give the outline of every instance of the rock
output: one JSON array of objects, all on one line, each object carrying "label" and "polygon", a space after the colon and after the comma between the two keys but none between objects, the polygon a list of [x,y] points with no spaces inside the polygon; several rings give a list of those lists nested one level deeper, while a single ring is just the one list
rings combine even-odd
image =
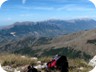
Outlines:
[{"label": "rock", "polygon": [[21,72],[19,71],[15,69],[14,72]]},{"label": "rock", "polygon": [[93,59],[90,60],[89,65],[90,65],[94,67],[96,66],[96,56],[94,56]]},{"label": "rock", "polygon": [[41,61],[37,61],[37,64],[41,64]]},{"label": "rock", "polygon": [[26,58],[26,56],[21,56],[21,58]]},{"label": "rock", "polygon": [[38,60],[38,58],[36,57],[32,57],[31,60]]},{"label": "rock", "polygon": [[0,66],[0,72],[8,72],[6,71],[1,67],[1,63]]},{"label": "rock", "polygon": [[47,63],[42,64],[41,66],[41,64],[34,66],[36,69],[41,69],[45,68]]},{"label": "rock", "polygon": [[90,71],[88,72],[96,72],[96,66]]},{"label": "rock", "polygon": [[81,70],[85,70],[84,69],[83,67],[81,67],[77,69]]}]

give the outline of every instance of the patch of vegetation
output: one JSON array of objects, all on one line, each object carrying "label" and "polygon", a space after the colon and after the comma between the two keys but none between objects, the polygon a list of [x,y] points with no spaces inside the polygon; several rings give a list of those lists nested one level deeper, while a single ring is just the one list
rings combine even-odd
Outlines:
[{"label": "patch of vegetation", "polygon": [[96,39],[92,40],[88,40],[87,43],[95,44],[96,46]]},{"label": "patch of vegetation", "polygon": [[52,38],[42,37],[38,39],[38,41],[33,45],[36,46],[47,44],[50,44],[50,42]]},{"label": "patch of vegetation", "polygon": [[[27,55],[31,56],[35,56],[38,57],[36,56],[40,57],[44,57],[49,56],[47,57],[53,56],[57,54],[64,55],[68,57],[69,58],[78,58],[87,60],[93,57],[91,57],[91,56],[81,51],[74,50],[73,48],[68,48],[70,47],[66,48],[68,47],[64,48],[52,48],[48,50],[40,50],[42,49],[33,50],[30,48],[26,48],[20,49],[14,52],[16,54]],[[40,54],[39,56],[39,52],[43,52]]]},{"label": "patch of vegetation", "polygon": [[69,72],[86,72],[90,71],[92,67],[88,65],[88,63],[83,59],[76,58],[74,59],[68,59],[69,63]]},{"label": "patch of vegetation", "polygon": [[33,50],[30,48],[22,48],[24,49],[20,49],[14,52],[16,54],[27,55],[32,56],[36,56],[36,53],[41,50]]},{"label": "patch of vegetation", "polygon": [[46,56],[44,57],[39,57],[39,59],[38,60],[44,63],[44,62],[48,62],[53,59],[52,58],[51,56]]},{"label": "patch of vegetation", "polygon": [[3,66],[9,65],[9,66],[13,67],[24,66],[25,65],[36,64],[36,61],[31,59],[31,57],[25,56],[24,57],[20,55],[10,54],[5,54],[3,55],[4,54],[0,55],[0,61]]},{"label": "patch of vegetation", "polygon": [[47,51],[44,51],[42,55],[45,56],[51,56],[49,55],[53,56],[57,54],[64,55],[70,58],[79,58],[87,60],[87,59],[91,58],[91,56],[83,52],[75,50],[71,48],[66,48],[68,47],[64,48],[55,48],[57,49],[53,48]]}]

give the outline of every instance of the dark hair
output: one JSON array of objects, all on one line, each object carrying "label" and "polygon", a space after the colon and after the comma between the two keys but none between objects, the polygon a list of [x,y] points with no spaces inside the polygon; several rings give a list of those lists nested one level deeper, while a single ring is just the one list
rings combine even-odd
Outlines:
[{"label": "dark hair", "polygon": [[31,69],[31,66],[30,65],[26,68]]}]

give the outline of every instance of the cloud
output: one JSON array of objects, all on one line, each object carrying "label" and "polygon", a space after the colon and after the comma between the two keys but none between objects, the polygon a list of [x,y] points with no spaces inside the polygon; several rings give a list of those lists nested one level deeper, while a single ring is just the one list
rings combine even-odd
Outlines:
[{"label": "cloud", "polygon": [[27,0],[22,0],[22,3],[25,4]]},{"label": "cloud", "polygon": [[58,6],[60,7],[48,6],[16,6],[15,8],[19,9],[23,11],[30,10],[39,10],[52,11],[93,11],[94,10],[94,6],[93,8],[91,7],[84,6],[86,7],[82,6],[81,6],[74,4],[68,4],[70,5]]},{"label": "cloud", "polygon": [[20,14],[21,17],[27,17],[31,16],[31,14]]},{"label": "cloud", "polygon": [[38,6],[32,6],[34,7],[28,6],[18,6],[19,9],[30,10],[54,10],[56,8],[52,7],[48,7]]},{"label": "cloud", "polygon": [[55,8],[53,7],[35,7],[32,9],[43,10],[53,10]]},{"label": "cloud", "polygon": [[67,11],[91,11],[95,9],[90,7],[85,6],[81,6],[76,4],[70,4],[68,5],[62,6],[57,8],[58,11],[66,10]]}]

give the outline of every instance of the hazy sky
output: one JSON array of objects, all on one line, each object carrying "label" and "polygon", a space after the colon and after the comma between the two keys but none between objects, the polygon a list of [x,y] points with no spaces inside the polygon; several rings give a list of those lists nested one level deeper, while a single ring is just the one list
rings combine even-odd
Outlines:
[{"label": "hazy sky", "polygon": [[88,0],[9,0],[5,2],[0,9],[0,25],[8,25],[18,21],[38,21],[50,19],[61,19],[63,20],[68,19],[83,18],[91,18],[96,19],[96,9],[94,5]]}]

